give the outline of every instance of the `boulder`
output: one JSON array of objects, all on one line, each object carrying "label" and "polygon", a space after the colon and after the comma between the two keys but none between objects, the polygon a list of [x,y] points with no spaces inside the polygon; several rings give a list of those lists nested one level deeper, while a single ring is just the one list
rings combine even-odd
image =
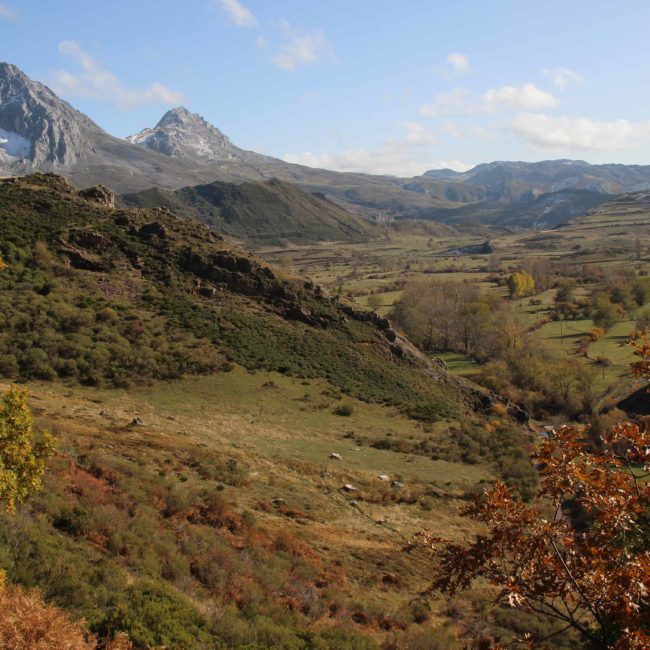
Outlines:
[{"label": "boulder", "polygon": [[213,287],[201,286],[198,290],[199,295],[209,298],[215,298],[217,295],[217,289]]},{"label": "boulder", "polygon": [[152,238],[164,239],[168,239],[168,232],[166,227],[162,224],[158,222],[151,222],[140,227],[137,234],[141,239],[154,239]]},{"label": "boulder", "polygon": [[115,195],[113,191],[103,185],[97,185],[79,191],[79,196],[87,200],[98,203],[107,208],[115,208]]},{"label": "boulder", "polygon": [[339,460],[339,461],[342,460],[342,456],[338,453],[334,452],[332,452],[329,456],[330,459]]},{"label": "boulder", "polygon": [[76,229],[70,231],[68,235],[68,241],[76,245],[86,249],[103,252],[109,249],[112,244],[112,240],[107,236],[92,230],[86,230]]}]

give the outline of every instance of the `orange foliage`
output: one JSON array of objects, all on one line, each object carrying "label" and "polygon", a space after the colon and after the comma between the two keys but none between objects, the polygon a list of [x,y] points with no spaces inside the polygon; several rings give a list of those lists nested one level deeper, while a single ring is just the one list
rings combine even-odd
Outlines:
[{"label": "orange foliage", "polygon": [[[534,458],[540,473],[540,487],[535,501],[529,504],[515,498],[508,487],[498,482],[466,508],[465,515],[484,524],[487,530],[468,545],[451,543],[424,531],[416,535],[416,545],[435,556],[438,567],[432,590],[452,594],[468,587],[477,579],[484,579],[500,589],[498,598],[514,607],[548,616],[579,633],[592,648],[650,649],[650,435],[650,428],[644,424],[626,422],[610,428],[595,444],[577,427],[563,427],[542,443]],[[634,373],[650,378],[650,346],[644,337],[640,343],[632,343],[640,360],[633,365]],[[544,640],[526,636],[525,642],[530,648]]]},{"label": "orange foliage", "polygon": [[[84,631],[82,624],[72,621],[67,614],[55,606],[44,602],[38,590],[27,591],[19,587],[8,586],[0,589],[0,647],[15,650],[95,650],[97,646],[95,640]],[[125,635],[119,635],[115,640],[106,644],[105,650],[132,650],[132,645]]]},{"label": "orange foliage", "polygon": [[[480,536],[469,546],[447,543],[425,531],[418,535],[418,544],[436,555],[440,563],[433,589],[452,594],[469,586],[476,578],[483,578],[500,588],[499,598],[513,606],[540,613],[562,621],[598,647],[607,648],[633,647],[630,635],[636,635],[640,647],[650,647],[650,637],[644,636],[650,622],[650,489],[650,434],[636,424],[626,423],[615,427],[602,436],[602,450],[595,450],[576,428],[564,427],[543,443],[535,458],[540,468],[541,482],[537,504],[531,505],[514,498],[509,488],[500,483],[474,501],[464,514],[487,525],[489,532]],[[587,522],[579,530],[562,510],[571,498]]]}]

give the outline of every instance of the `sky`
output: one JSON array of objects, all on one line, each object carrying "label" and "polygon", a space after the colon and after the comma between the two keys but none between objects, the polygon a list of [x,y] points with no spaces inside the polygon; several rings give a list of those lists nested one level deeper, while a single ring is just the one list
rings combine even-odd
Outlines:
[{"label": "sky", "polygon": [[548,0],[544,3],[525,0],[400,0],[113,0],[99,3],[86,0],[0,0],[0,60],[15,64],[31,78],[43,82],[113,135],[123,137],[154,125],[168,108],[183,104],[222,130],[238,146],[293,162],[337,170],[412,176],[430,169],[449,167],[461,171],[479,163],[500,160],[580,159],[595,163],[650,164],[650,3],[646,0]]}]

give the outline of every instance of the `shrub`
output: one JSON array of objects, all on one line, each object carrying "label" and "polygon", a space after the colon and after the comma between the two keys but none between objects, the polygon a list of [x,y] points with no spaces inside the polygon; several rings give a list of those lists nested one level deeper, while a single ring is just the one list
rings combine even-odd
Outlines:
[{"label": "shrub", "polygon": [[68,615],[55,606],[45,603],[39,591],[35,590],[27,591],[19,587],[9,586],[0,589],[0,647],[15,650],[94,650],[95,646],[79,624],[72,621]]},{"label": "shrub", "polygon": [[339,405],[334,409],[333,413],[338,416],[349,417],[354,413],[354,405],[349,402],[344,402]]}]

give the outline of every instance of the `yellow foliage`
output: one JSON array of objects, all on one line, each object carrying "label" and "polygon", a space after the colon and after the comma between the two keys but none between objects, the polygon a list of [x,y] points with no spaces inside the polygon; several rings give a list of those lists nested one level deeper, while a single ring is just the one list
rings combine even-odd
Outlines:
[{"label": "yellow foliage", "polygon": [[27,391],[12,387],[2,398],[0,405],[0,501],[4,503],[5,510],[9,513],[13,512],[17,503],[22,502],[33,492],[41,489],[46,460],[54,453],[54,440],[48,432],[37,435],[34,430],[32,415],[27,404]]},{"label": "yellow foliage", "polygon": [[535,292],[535,282],[532,276],[523,271],[519,271],[510,275],[508,279],[508,286],[511,298],[512,297],[518,298],[531,295]]},{"label": "yellow foliage", "polygon": [[507,409],[506,405],[500,402],[496,402],[492,407],[492,413],[496,415],[501,417],[505,417],[507,414]]}]

